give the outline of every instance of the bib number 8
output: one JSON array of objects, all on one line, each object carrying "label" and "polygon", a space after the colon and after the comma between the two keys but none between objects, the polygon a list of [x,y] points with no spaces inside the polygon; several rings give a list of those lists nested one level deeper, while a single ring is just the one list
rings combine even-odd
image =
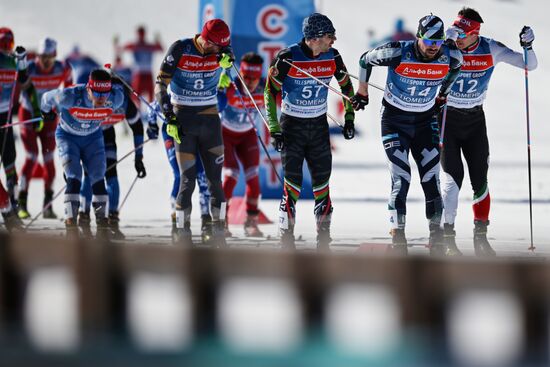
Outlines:
[{"label": "bib number 8", "polygon": [[204,80],[202,79],[196,79],[194,83],[194,89],[199,90],[205,89],[204,88]]}]

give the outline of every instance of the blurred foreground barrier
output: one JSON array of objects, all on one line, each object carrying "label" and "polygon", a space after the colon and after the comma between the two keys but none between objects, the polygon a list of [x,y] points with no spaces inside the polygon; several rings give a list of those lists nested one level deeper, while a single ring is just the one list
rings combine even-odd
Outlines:
[{"label": "blurred foreground barrier", "polygon": [[479,366],[540,366],[549,364],[549,271],[545,260],[521,259],[499,259],[491,261],[468,259],[392,258],[359,254],[333,255],[246,250],[185,249],[163,245],[110,245],[92,242],[71,243],[59,238],[33,236],[13,237],[0,236],[0,366],[7,366],[289,366],[422,366],[434,365]]}]

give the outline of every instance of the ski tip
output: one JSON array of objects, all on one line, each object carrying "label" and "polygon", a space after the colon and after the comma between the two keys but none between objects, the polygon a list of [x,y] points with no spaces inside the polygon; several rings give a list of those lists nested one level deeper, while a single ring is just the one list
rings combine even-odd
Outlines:
[{"label": "ski tip", "polygon": [[110,69],[111,69],[111,65],[112,66],[110,63],[106,63],[105,65],[104,63],[104,67]]}]

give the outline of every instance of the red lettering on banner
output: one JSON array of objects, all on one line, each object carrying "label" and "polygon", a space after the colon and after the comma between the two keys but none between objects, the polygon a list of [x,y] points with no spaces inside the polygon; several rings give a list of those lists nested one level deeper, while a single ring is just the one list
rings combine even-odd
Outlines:
[{"label": "red lettering on banner", "polygon": [[494,66],[493,59],[492,55],[488,54],[484,55],[479,55],[471,54],[469,55],[463,55],[463,63],[461,71],[484,71]]},{"label": "red lettering on banner", "polygon": [[288,32],[288,27],[284,21],[287,19],[288,15],[287,9],[281,6],[274,4],[270,4],[263,7],[258,13],[256,19],[256,26],[259,33],[264,37],[270,39],[277,39],[282,37]]},{"label": "red lettering on banner", "polygon": [[125,119],[125,114],[112,114],[106,118],[101,124],[102,125],[113,125],[122,121]]},{"label": "red lettering on banner", "polygon": [[3,69],[5,70],[0,70],[0,83],[13,83],[15,80],[16,75],[16,71],[14,70],[9,70]]},{"label": "red lettering on banner", "polygon": [[[333,76],[336,70],[336,65],[333,59],[331,60],[309,61],[294,61],[293,64],[310,74],[318,78],[325,77],[329,77]],[[296,78],[308,78],[310,77],[300,71],[296,68],[291,66],[289,71],[288,76]]]},{"label": "red lettering on banner", "polygon": [[178,63],[178,68],[185,71],[196,72],[205,72],[214,71],[219,68],[219,64],[216,55],[211,55],[204,57],[192,55],[183,55],[180,59]]},{"label": "red lettering on banner", "polygon": [[50,90],[59,87],[64,80],[64,74],[56,74],[54,75],[46,75],[48,76],[40,75],[31,75],[31,79],[34,86],[38,89],[46,89]]},{"label": "red lettering on banner", "polygon": [[69,109],[69,112],[71,116],[80,121],[95,121],[99,120],[103,121],[112,114],[113,110],[110,108],[95,108],[97,109],[90,108],[74,107]]},{"label": "red lettering on banner", "polygon": [[274,59],[278,52],[286,47],[286,44],[282,42],[259,42],[258,45],[258,52],[264,59],[267,63],[267,65],[269,65],[273,59]]},{"label": "red lettering on banner", "polygon": [[447,75],[449,68],[448,64],[434,64],[412,63],[402,63],[395,69],[396,73],[402,76],[410,78],[421,79],[433,80],[442,79]]}]

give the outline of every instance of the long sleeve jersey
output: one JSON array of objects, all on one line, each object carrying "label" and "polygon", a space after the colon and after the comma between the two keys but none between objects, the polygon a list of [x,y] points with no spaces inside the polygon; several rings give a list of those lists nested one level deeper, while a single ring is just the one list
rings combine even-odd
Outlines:
[{"label": "long sleeve jersey", "polygon": [[[480,36],[479,41],[474,46],[462,51],[464,62],[461,70],[455,82],[452,87],[448,100],[448,105],[457,108],[463,108],[467,109],[482,105],[485,99],[488,87],[494,68],[500,61],[519,68],[524,68],[524,59],[522,53],[516,52],[497,41],[484,37]],[[534,51],[531,49],[527,51],[528,70],[534,70],[537,66],[538,62]]]},{"label": "long sleeve jersey", "polygon": [[[325,114],[327,110],[328,94],[328,88],[284,61],[288,61],[311,74],[328,85],[334,75],[337,80],[343,94],[350,97],[354,94],[353,86],[347,74],[347,70],[341,56],[337,50],[333,48],[326,52],[314,57],[311,50],[303,40],[300,42],[280,51],[270,66],[264,95],[265,99],[266,113],[271,133],[281,131],[277,116],[277,94],[282,93],[281,109],[284,114],[300,118],[314,118]],[[349,101],[343,98],[347,119],[354,117],[354,111]]]},{"label": "long sleeve jersey", "polygon": [[369,82],[373,66],[388,66],[388,72],[384,96],[384,101],[389,104],[402,110],[412,112],[425,112],[434,106],[437,94],[448,95],[455,80],[458,76],[463,62],[462,54],[456,47],[443,44],[438,54],[433,60],[424,59],[417,48],[417,41],[399,41],[386,43],[367,52],[360,57],[360,82]]}]

